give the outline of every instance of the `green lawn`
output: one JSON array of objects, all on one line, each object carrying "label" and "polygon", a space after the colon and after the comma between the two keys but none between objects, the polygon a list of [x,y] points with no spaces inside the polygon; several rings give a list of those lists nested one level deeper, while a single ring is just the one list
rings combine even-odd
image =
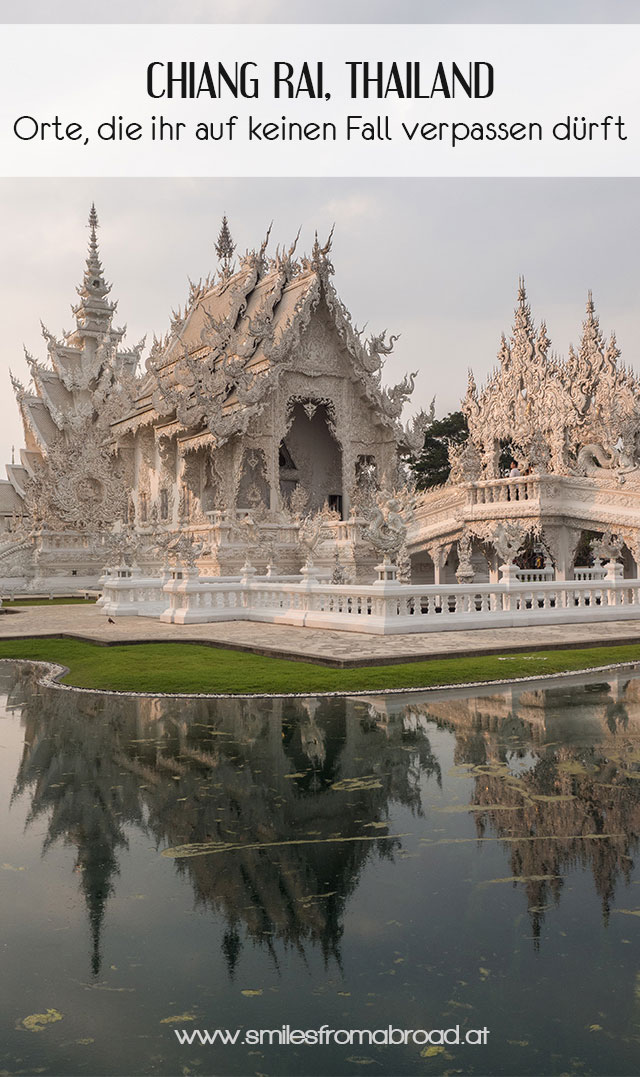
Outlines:
[{"label": "green lawn", "polygon": [[82,597],[70,596],[72,597],[53,597],[52,599],[41,597],[14,599],[2,599],[2,607],[5,608],[19,606],[49,605],[90,604],[94,604],[96,600],[95,598],[86,599]]},{"label": "green lawn", "polygon": [[308,662],[292,661],[196,644],[168,643],[104,646],[74,640],[34,639],[0,641],[0,658],[21,658],[56,662],[69,667],[70,671],[64,682],[79,687],[153,692],[269,693],[337,691],[347,693],[358,690],[398,689],[510,678],[526,675],[549,674],[615,663],[640,661],[640,644],[538,652],[500,657],[493,656],[446,659],[361,668],[335,669]]}]

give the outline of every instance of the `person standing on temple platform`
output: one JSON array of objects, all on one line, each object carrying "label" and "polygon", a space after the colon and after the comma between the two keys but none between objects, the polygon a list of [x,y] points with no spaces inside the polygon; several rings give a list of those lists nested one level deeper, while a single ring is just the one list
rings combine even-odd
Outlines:
[{"label": "person standing on temple platform", "polygon": [[518,464],[516,460],[512,460],[509,475],[510,479],[511,478],[521,477],[521,473],[519,469]]}]

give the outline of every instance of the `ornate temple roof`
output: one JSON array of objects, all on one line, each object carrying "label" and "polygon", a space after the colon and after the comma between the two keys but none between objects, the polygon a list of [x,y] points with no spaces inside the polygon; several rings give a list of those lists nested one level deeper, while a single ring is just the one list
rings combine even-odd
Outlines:
[{"label": "ornate temple roof", "polygon": [[295,257],[298,236],[287,250],[278,248],[273,259],[266,256],[269,232],[259,249],[246,252],[235,272],[227,254],[218,277],[190,285],[190,291],[184,310],[174,311],[170,331],[162,340],[155,339],[133,411],[113,426],[117,435],[175,416],[176,429],[207,429],[218,444],[247,429],[249,422],[266,404],[286,369],[312,373],[309,351],[301,345],[312,316],[318,312],[338,335],[340,350],[346,361],[342,366],[378,415],[376,420],[392,429],[399,442],[418,435],[415,426],[406,432],[399,422],[403,406],[413,390],[415,373],[393,388],[382,388],[381,373],[384,357],[391,352],[396,337],[386,340],[386,331],[363,342],[361,333],[352,324],[350,315],[337,296],[331,278],[334,269],[329,259],[332,237],[323,245],[316,239],[310,256]]},{"label": "ornate temple roof", "polygon": [[[8,480],[20,498],[38,473],[42,495],[47,484],[40,465],[47,460],[59,472],[72,449],[78,457],[91,440],[99,452],[116,449],[121,435],[152,424],[164,435],[176,434],[193,449],[199,438],[218,445],[245,431],[273,396],[286,370],[316,376],[333,375],[349,379],[370,407],[372,423],[383,425],[398,445],[417,447],[423,434],[420,417],[406,430],[400,422],[401,411],[412,392],[415,374],[390,389],[382,386],[382,366],[396,339],[383,333],[363,340],[332,284],[331,235],[323,246],[316,237],[310,256],[295,257],[298,238],[287,248],[277,248],[273,258],[266,255],[270,229],[260,247],[245,253],[236,268],[232,261],[235,248],[225,219],[215,248],[221,261],[217,275],[191,285],[185,307],[172,313],[170,329],[161,340],[154,339],[145,374],[137,378],[135,371],[145,341],[126,351],[120,347],[125,330],[112,324],[117,304],[111,300],[98,250],[96,210],[90,207],[88,253],[73,313],[76,327],[59,339],[42,326],[48,356],[44,364],[26,352],[32,383],[28,386],[11,376],[25,430],[25,448],[20,467],[8,468]],[[332,335],[331,347],[316,347],[311,337],[311,321],[323,340]]]},{"label": "ornate temple roof", "polygon": [[[628,472],[637,470],[637,433],[640,428],[640,379],[618,361],[621,354],[614,334],[605,342],[590,291],[588,296],[578,352],[571,347],[565,360],[551,353],[545,322],[535,329],[524,285],[520,280],[512,334],[509,340],[503,335],[498,353],[499,365],[478,392],[471,371],[463,408],[468,420],[470,436],[468,447],[463,448],[464,464],[459,477],[462,481],[482,477],[496,477],[500,445],[510,444],[522,463],[535,471],[594,475],[615,468]],[[457,460],[451,475],[457,475]]]},{"label": "ornate temple roof", "polygon": [[24,503],[22,498],[10,480],[0,480],[0,516],[12,516],[14,513],[19,516],[24,512]]}]

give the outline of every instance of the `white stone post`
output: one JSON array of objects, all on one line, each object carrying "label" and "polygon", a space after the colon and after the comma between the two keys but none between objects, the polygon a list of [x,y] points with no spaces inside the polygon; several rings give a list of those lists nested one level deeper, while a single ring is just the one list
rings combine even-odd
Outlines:
[{"label": "white stone post", "polygon": [[252,565],[247,557],[244,563],[241,567],[240,573],[241,577],[240,582],[242,590],[242,604],[243,608],[250,608],[252,604],[251,602],[250,585],[257,571],[255,567]]},{"label": "white stone post", "polygon": [[624,570],[624,566],[615,560],[610,560],[607,566],[606,571],[605,578],[610,581],[617,582],[623,579]]},{"label": "white stone post", "polygon": [[309,589],[318,584],[318,580],[315,576],[315,566],[310,556],[299,572],[303,579],[300,586]]},{"label": "white stone post", "polygon": [[378,574],[378,578],[375,582],[374,586],[378,587],[390,584],[397,585],[397,566],[390,561],[386,556],[381,563],[376,566],[376,570]]},{"label": "white stone post", "polygon": [[624,566],[617,561],[612,559],[606,567],[605,579],[608,581],[608,605],[618,605],[622,603],[624,597],[621,593],[621,589],[624,581]]},{"label": "white stone post", "polygon": [[[499,571],[501,575],[499,582],[505,585],[508,590],[520,584],[517,573],[518,573],[518,567],[513,561],[499,566]],[[516,609],[516,605],[517,599],[509,594],[503,595],[503,610],[509,610]]]}]

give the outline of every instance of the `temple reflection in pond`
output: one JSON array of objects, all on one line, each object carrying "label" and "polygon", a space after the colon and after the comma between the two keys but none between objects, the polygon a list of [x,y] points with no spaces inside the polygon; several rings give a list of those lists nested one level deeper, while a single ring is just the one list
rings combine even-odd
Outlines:
[{"label": "temple reflection in pond", "polygon": [[575,866],[589,871],[607,919],[617,885],[630,878],[640,830],[640,682],[621,675],[611,681],[541,690],[520,685],[501,691],[397,697],[266,700],[167,700],[74,694],[41,688],[26,670],[12,674],[10,703],[21,710],[26,742],[13,794],[32,798],[28,822],[46,818],[45,850],[58,840],[76,848],[76,869],[91,924],[93,973],[101,972],[101,929],[110,896],[116,889],[120,858],[135,831],[146,833],[190,883],[197,903],[223,919],[222,953],[232,977],[247,938],[269,951],[277,964],[285,947],[319,949],[325,960],[340,963],[344,916],[366,864],[373,858],[395,858],[405,843],[390,820],[399,812],[423,815],[426,790],[436,796],[443,775],[431,741],[444,730],[455,733],[454,771],[469,778],[463,810],[472,814],[476,838],[497,841],[505,850],[506,875],[523,884],[535,941],[539,939],[546,907],[562,898],[563,877]]},{"label": "temple reflection in pond", "polygon": [[391,857],[401,841],[389,835],[387,823],[391,802],[420,812],[420,780],[426,774],[439,781],[440,772],[423,729],[407,729],[401,715],[382,730],[370,719],[367,706],[343,699],[246,701],[167,700],[75,695],[40,688],[24,673],[11,691],[20,702],[25,726],[25,747],[13,797],[28,789],[32,800],[29,822],[48,816],[44,849],[59,839],[73,846],[92,931],[92,969],[100,972],[100,929],[118,871],[118,852],[126,847],[129,828],[142,828],[161,847],[205,845],[236,848],[227,855],[186,856],[176,860],[177,870],[189,877],[197,902],[224,916],[227,926],[222,949],[232,975],[245,933],[275,954],[276,941],[302,949],[311,943],[339,962],[343,909],[369,856]]}]

